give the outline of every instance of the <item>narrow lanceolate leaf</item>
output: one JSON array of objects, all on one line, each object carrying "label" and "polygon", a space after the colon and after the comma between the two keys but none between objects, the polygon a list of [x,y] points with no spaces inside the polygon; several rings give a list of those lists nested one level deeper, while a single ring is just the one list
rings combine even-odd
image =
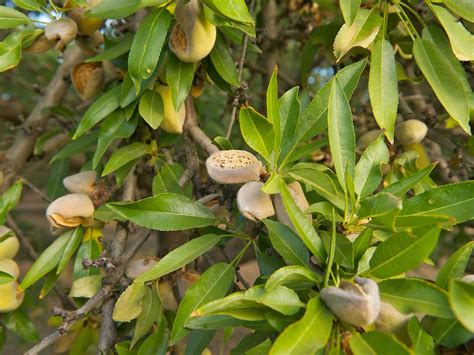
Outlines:
[{"label": "narrow lanceolate leaf", "polygon": [[371,60],[371,64],[368,87],[371,104],[374,116],[379,126],[383,130],[389,141],[393,143],[394,135],[394,127],[397,114],[398,102],[398,91],[396,67],[394,51],[390,42],[384,39],[383,36],[379,36],[372,47]]},{"label": "narrow lanceolate leaf", "polygon": [[273,246],[276,250],[285,260],[289,264],[307,266],[309,261],[309,253],[307,248],[298,236],[288,227],[276,221],[267,219],[263,220],[269,231],[269,235]]},{"label": "narrow lanceolate leaf", "polygon": [[159,298],[157,293],[151,288],[146,287],[145,290],[145,294],[142,300],[141,312],[137,319],[136,325],[134,331],[133,338],[131,342],[130,348],[132,348],[142,337],[146,335],[156,321],[158,321],[162,314],[162,310]]},{"label": "narrow lanceolate leaf", "polygon": [[347,190],[346,175],[354,176],[355,156],[355,136],[351,110],[348,100],[337,78],[332,84],[329,100],[328,113],[328,131],[330,148],[337,176],[340,183],[344,190]]},{"label": "narrow lanceolate leaf", "polygon": [[362,334],[357,334],[351,338],[349,344],[353,354],[356,355],[369,355],[367,354],[375,355],[379,354],[390,355],[408,355],[412,354],[408,348],[403,344],[390,335],[373,331]]},{"label": "narrow lanceolate leaf", "polygon": [[325,347],[330,335],[332,327],[333,317],[331,313],[324,305],[317,296],[309,301],[303,318],[289,326],[278,336],[270,350],[269,355],[290,355],[313,354],[318,350]]},{"label": "narrow lanceolate leaf", "polygon": [[189,333],[189,331],[183,328],[185,324],[192,312],[201,306],[209,302],[219,298],[224,297],[232,285],[234,280],[234,270],[232,265],[223,263],[219,263],[212,266],[203,273],[199,278],[187,291],[179,306],[173,325],[171,336],[171,341],[173,345]]},{"label": "narrow lanceolate leaf", "polygon": [[180,268],[186,265],[209,250],[221,240],[221,236],[209,234],[191,240],[173,250],[167,254],[155,265],[148,271],[136,278],[134,282],[145,282],[159,278]]},{"label": "narrow lanceolate leaf", "polygon": [[441,318],[452,318],[453,314],[449,305],[447,292],[439,288],[435,285],[421,279],[408,278],[400,279],[387,279],[382,281],[378,284],[382,300],[391,304],[401,312],[405,314],[412,313],[422,313]]},{"label": "narrow lanceolate leaf", "polygon": [[6,29],[29,23],[30,19],[26,15],[21,12],[10,7],[0,6],[0,29]]},{"label": "narrow lanceolate leaf", "polygon": [[414,43],[413,50],[413,55],[417,63],[440,102],[453,119],[468,133],[470,133],[469,120],[469,95],[464,89],[463,85],[449,61],[437,47],[432,43],[421,38],[417,38]]},{"label": "narrow lanceolate leaf", "polygon": [[254,150],[260,154],[268,161],[273,150],[275,140],[273,126],[267,121],[265,117],[261,115],[251,107],[247,107],[240,110],[239,115],[240,129],[246,143]]},{"label": "narrow lanceolate leaf", "polygon": [[297,233],[306,246],[320,261],[324,260],[325,251],[321,240],[315,229],[313,228],[312,224],[307,217],[299,208],[296,204],[286,185],[282,179],[280,185],[280,191],[285,209]]},{"label": "narrow lanceolate leaf", "polygon": [[59,275],[65,269],[69,262],[72,257],[78,248],[82,240],[84,234],[84,230],[81,226],[70,230],[64,233],[68,236],[68,240],[63,251],[63,254],[58,264],[56,274]]},{"label": "narrow lanceolate leaf", "polygon": [[110,47],[104,49],[104,51],[97,55],[93,57],[88,58],[85,62],[97,62],[106,60],[110,60],[118,57],[126,53],[130,50],[134,36],[130,33],[126,33],[117,43]]},{"label": "narrow lanceolate leaf", "polygon": [[140,5],[140,0],[102,0],[93,7],[87,12],[87,16],[96,17],[106,19],[117,19],[125,17],[133,13],[139,9]]},{"label": "narrow lanceolate leaf", "polygon": [[123,109],[119,109],[110,114],[104,121],[101,126],[93,159],[93,169],[95,169],[99,164],[103,155],[115,139],[122,139],[129,138],[134,133],[138,123],[138,115],[127,121]]},{"label": "narrow lanceolate leaf", "polygon": [[470,0],[444,0],[443,3],[451,10],[458,15],[464,18],[470,22],[474,22],[474,3]]},{"label": "narrow lanceolate leaf", "polygon": [[468,220],[474,219],[474,181],[467,181],[465,182],[445,185],[434,188],[412,198],[408,199],[404,202],[404,206],[398,218],[398,222],[403,226],[403,220],[408,218],[438,215],[454,218],[456,223],[461,223]]},{"label": "narrow lanceolate leaf", "polygon": [[194,76],[194,63],[186,63],[181,61],[170,51],[168,54],[168,60],[166,66],[166,81],[171,90],[171,95],[175,111],[179,111],[191,88]]},{"label": "narrow lanceolate leaf", "polygon": [[164,8],[156,8],[147,15],[141,24],[134,38],[130,51],[128,62],[129,73],[135,85],[136,92],[140,92],[140,81],[151,76],[155,69],[158,62],[171,19],[169,12]]},{"label": "narrow lanceolate leaf", "polygon": [[339,4],[346,24],[350,26],[353,22],[356,16],[360,6],[361,0],[340,0]]},{"label": "narrow lanceolate leaf", "polygon": [[431,254],[437,243],[440,230],[435,227],[431,227],[418,230],[414,230],[413,233],[403,232],[395,234],[378,246],[373,256],[370,261],[370,275],[380,278],[386,278],[398,275],[412,269],[425,260]]},{"label": "narrow lanceolate leaf", "polygon": [[339,31],[334,42],[334,54],[338,61],[353,47],[360,47],[367,48],[373,41],[377,35],[382,24],[382,19],[375,9],[371,10],[359,9],[353,22],[350,26],[348,24],[344,24]]},{"label": "narrow lanceolate leaf", "polygon": [[117,86],[104,94],[93,103],[88,109],[85,113],[80,122],[74,134],[73,139],[76,139],[83,135],[83,134],[106,117],[120,106],[120,96],[121,88]]},{"label": "narrow lanceolate leaf", "polygon": [[474,333],[474,284],[461,281],[462,280],[451,280],[449,287],[449,301],[452,309],[457,318],[464,327],[473,333]]},{"label": "narrow lanceolate leaf", "polygon": [[309,289],[321,282],[321,277],[316,274],[307,267],[300,266],[296,265],[282,267],[275,271],[268,279],[265,284],[265,289],[270,290],[276,287],[280,286],[284,286],[291,289],[296,290],[300,290]]},{"label": "narrow lanceolate leaf", "polygon": [[67,233],[65,233],[53,241],[53,242],[38,258],[35,262],[30,268],[20,284],[20,288],[24,290],[30,286],[56,267],[60,260],[63,254],[65,246],[66,246],[69,240],[70,235]]},{"label": "narrow lanceolate leaf", "polygon": [[278,88],[277,77],[278,71],[277,67],[275,67],[268,86],[267,90],[266,99],[267,115],[269,122],[273,124],[275,136],[275,144],[274,146],[275,154],[278,155],[279,151],[281,135],[280,122],[279,106],[278,95]]},{"label": "narrow lanceolate leaf", "polygon": [[300,107],[298,87],[294,87],[283,94],[279,100],[280,120],[280,129],[281,139],[280,150],[278,153],[278,167],[283,165],[288,154],[288,153],[294,150],[297,143],[296,140],[296,131],[299,124],[300,112]]},{"label": "narrow lanceolate leaf", "polygon": [[398,197],[402,197],[410,190],[419,183],[426,177],[428,177],[431,172],[436,165],[436,163],[434,163],[429,166],[419,171],[401,179],[395,182],[384,188],[381,192],[388,193]]},{"label": "narrow lanceolate leaf", "polygon": [[20,199],[23,185],[21,179],[10,186],[0,197],[0,225],[4,224],[7,215],[9,211],[17,205]]},{"label": "narrow lanceolate leaf", "polygon": [[146,291],[143,283],[135,282],[128,286],[125,290],[120,296],[115,305],[112,317],[115,321],[122,322],[128,322],[138,317],[142,310],[142,301]]},{"label": "narrow lanceolate leaf", "polygon": [[435,354],[434,349],[434,342],[432,337],[426,332],[422,329],[420,324],[417,318],[414,315],[410,320],[407,327],[408,333],[412,344],[411,348],[413,349],[415,354],[424,355],[431,355]]},{"label": "narrow lanceolate leaf", "polygon": [[155,90],[146,90],[140,99],[139,108],[139,113],[152,129],[157,129],[163,120],[164,116],[164,111],[163,102],[160,94]]},{"label": "narrow lanceolate leaf", "polygon": [[464,274],[466,268],[471,257],[472,250],[474,249],[474,241],[471,241],[459,249],[453,254],[452,254],[448,260],[438,272],[436,280],[437,285],[442,288],[447,289],[450,279],[461,278]]},{"label": "narrow lanceolate leaf", "polygon": [[229,53],[228,45],[225,41],[223,37],[219,34],[216,41],[215,45],[210,54],[210,57],[213,64],[218,73],[221,77],[223,79],[231,85],[238,86],[239,82],[237,70],[230,52]]},{"label": "narrow lanceolate leaf", "polygon": [[139,142],[135,142],[131,144],[126,146],[125,146],[114,152],[105,166],[101,176],[105,176],[119,169],[124,166],[130,162],[135,160],[145,155],[151,151],[149,145]]},{"label": "narrow lanceolate leaf", "polygon": [[184,196],[171,193],[162,193],[155,196],[132,202],[114,202],[107,205],[113,211],[139,225],[147,228],[165,231],[182,230],[204,227],[211,225],[215,222],[215,218],[213,214],[207,207]]},{"label": "narrow lanceolate leaf", "polygon": [[388,149],[385,144],[383,136],[379,136],[376,140],[369,145],[362,155],[355,168],[355,176],[354,180],[355,190],[360,199],[369,196],[379,185],[382,179],[381,164],[389,162],[389,154]]},{"label": "narrow lanceolate leaf", "polygon": [[440,6],[432,5],[432,8],[436,14],[436,15],[447,34],[453,51],[457,58],[462,61],[470,61],[474,60],[474,35],[469,32],[463,25],[462,22],[458,21],[455,17],[451,15],[449,11]]},{"label": "narrow lanceolate leaf", "polygon": [[235,0],[231,2],[227,2],[219,0],[204,0],[203,2],[212,9],[218,13],[231,20],[246,24],[253,24],[254,20],[250,14],[248,9],[244,0]]}]

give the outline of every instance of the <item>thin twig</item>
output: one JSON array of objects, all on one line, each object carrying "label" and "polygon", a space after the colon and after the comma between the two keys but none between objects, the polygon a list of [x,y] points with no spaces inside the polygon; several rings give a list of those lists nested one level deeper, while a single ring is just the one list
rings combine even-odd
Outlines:
[{"label": "thin twig", "polygon": [[24,185],[25,185],[29,188],[39,196],[45,201],[49,203],[51,202],[51,199],[45,194],[37,187],[28,180],[25,178],[21,176],[20,179]]},{"label": "thin twig", "polygon": [[[249,40],[249,36],[245,32],[243,39],[242,46],[242,50],[240,58],[238,65],[238,82],[241,83],[242,78],[245,59]],[[229,139],[232,131],[232,129],[236,119],[236,115],[239,104],[239,99],[238,94],[233,100],[232,105],[232,109],[226,135],[226,138]],[[255,0],[252,0],[249,7],[251,15],[253,13],[255,6]]]},{"label": "thin twig", "polygon": [[179,187],[183,187],[198,173],[199,169],[199,160],[198,158],[195,144],[187,133],[184,136],[184,148],[186,156],[186,168],[179,180]]},{"label": "thin twig", "polygon": [[198,125],[197,120],[197,115],[194,107],[193,98],[190,93],[187,98],[185,103],[186,107],[186,120],[184,126],[184,130],[189,133],[190,136],[194,141],[197,144],[206,151],[209,155],[219,151],[219,149],[212,142],[209,138],[201,129]]}]

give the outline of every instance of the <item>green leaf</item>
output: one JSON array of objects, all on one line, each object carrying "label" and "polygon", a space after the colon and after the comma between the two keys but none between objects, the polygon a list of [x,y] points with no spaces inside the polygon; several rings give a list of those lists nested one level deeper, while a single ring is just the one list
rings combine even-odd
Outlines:
[{"label": "green leaf", "polygon": [[168,345],[169,333],[164,316],[162,319],[158,327],[158,329],[145,340],[140,347],[137,355],[167,355]]},{"label": "green leaf", "polygon": [[433,325],[431,332],[432,335],[435,340],[435,345],[442,345],[452,349],[456,348],[461,345],[467,342],[474,337],[474,336],[471,332],[464,328],[458,320],[454,318],[455,319],[437,319]]},{"label": "green leaf", "polygon": [[437,17],[447,34],[453,51],[458,59],[462,61],[470,61],[474,60],[474,36],[464,27],[462,23],[452,16],[448,10],[440,6],[433,5],[431,6]]},{"label": "green leaf", "polygon": [[187,96],[191,88],[194,76],[194,63],[186,63],[181,61],[170,51],[168,54],[168,60],[166,66],[166,81],[170,88],[172,100],[175,111],[179,111]]},{"label": "green leaf", "polygon": [[165,231],[180,230],[203,227],[211,225],[215,222],[215,218],[211,211],[203,205],[184,196],[171,193],[165,193],[133,202],[116,202],[107,204],[111,210],[139,225],[147,228]]},{"label": "green leaf", "polygon": [[4,43],[0,42],[0,72],[6,71],[18,65],[21,59],[21,43],[11,44],[3,42]]},{"label": "green leaf", "polygon": [[299,309],[303,306],[295,292],[283,286],[278,286],[266,291],[262,284],[251,288],[246,291],[237,292],[225,297],[208,303],[197,310],[195,314],[199,316],[203,315],[218,314],[229,315],[236,318],[246,320],[261,320],[265,319],[264,314],[269,308],[274,310],[287,316],[297,313]]},{"label": "green leaf", "polygon": [[211,331],[203,330],[192,330],[189,336],[186,341],[186,347],[184,355],[202,354],[205,350],[215,335],[216,331],[212,330]]},{"label": "green leaf", "polygon": [[321,261],[325,260],[324,256],[325,254],[323,245],[321,239],[304,213],[300,211],[300,210],[290,193],[288,188],[282,180],[280,183],[280,191],[285,209],[298,235],[302,240],[306,246],[313,254],[317,258]]},{"label": "green leaf", "polygon": [[398,103],[398,96],[397,75],[394,51],[390,42],[384,39],[383,36],[379,36],[372,46],[371,59],[371,64],[368,87],[371,104],[374,116],[379,126],[384,132],[390,142],[393,143],[394,137],[394,128],[397,115]]},{"label": "green leaf", "polygon": [[350,26],[353,22],[356,16],[360,6],[361,0],[340,0],[339,5],[341,9],[346,24]]},{"label": "green leaf", "polygon": [[2,271],[0,271],[0,285],[8,284],[9,283],[13,281],[15,281],[15,277],[6,272]]},{"label": "green leaf", "polygon": [[450,279],[454,279],[462,277],[471,257],[471,254],[474,247],[474,241],[471,241],[459,249],[453,254],[450,257],[440,270],[439,268],[436,280],[436,285],[447,290]]},{"label": "green leaf", "polygon": [[332,327],[333,317],[331,313],[324,305],[318,297],[309,300],[304,316],[298,321],[289,326],[278,336],[269,352],[270,355],[287,355],[292,354],[296,355],[307,354],[314,354],[316,351],[325,347],[330,335]]},{"label": "green leaf", "polygon": [[181,165],[177,164],[164,164],[161,168],[157,173],[153,179],[152,186],[152,190],[154,195],[168,192],[185,195],[185,196],[192,197],[192,187],[190,183],[183,189],[183,187],[179,185],[179,180],[183,173],[185,169]]},{"label": "green leaf", "polygon": [[417,172],[403,178],[389,185],[380,191],[383,193],[389,193],[397,197],[402,197],[410,190],[427,177],[428,177],[431,172],[436,165],[436,163],[434,163],[429,166]]},{"label": "green leaf", "polygon": [[359,218],[371,218],[370,224],[375,225],[381,224],[383,226],[387,227],[391,230],[395,230],[395,221],[402,208],[402,200],[388,193],[379,193],[375,195],[364,199],[360,201]]},{"label": "green leaf", "polygon": [[[322,88],[321,88],[311,102],[306,108],[300,118],[296,136],[298,141],[306,140],[318,134],[326,128],[328,122],[327,118],[328,106],[328,102],[334,77]],[[336,77],[343,89],[347,99],[350,99],[359,81],[361,75],[367,63],[367,59],[363,59],[346,67],[337,72]]]},{"label": "green leaf", "polygon": [[174,249],[163,257],[160,261],[149,270],[135,279],[135,282],[145,282],[159,278],[172,272],[186,265],[212,248],[221,240],[221,236],[217,235],[209,234],[191,240]]},{"label": "green leaf", "polygon": [[272,245],[276,250],[285,260],[289,264],[307,266],[309,261],[309,252],[305,245],[291,229],[281,223],[268,219],[263,220],[263,221],[269,231],[269,235]]},{"label": "green leaf", "polygon": [[286,92],[279,100],[280,132],[281,136],[280,140],[280,148],[276,158],[278,158],[278,164],[280,168],[284,163],[288,154],[295,149],[296,141],[296,131],[298,126],[300,114],[300,104],[298,96],[298,87],[294,87]]},{"label": "green leaf", "polygon": [[63,159],[54,161],[51,165],[51,168],[47,183],[47,190],[46,195],[52,200],[53,200],[67,193],[66,189],[62,183],[62,181],[69,173],[69,159]]},{"label": "green leaf", "polygon": [[349,344],[351,350],[354,355],[369,355],[367,354],[376,355],[378,354],[383,355],[407,355],[411,354],[410,350],[403,344],[390,335],[373,331],[362,334],[357,334],[350,339]]},{"label": "green leaf", "polygon": [[440,231],[437,227],[431,227],[418,230],[414,230],[413,233],[403,232],[395,234],[378,246],[373,256],[370,261],[370,275],[380,278],[386,278],[401,274],[414,268],[426,259],[431,253],[436,246]]},{"label": "green leaf", "polygon": [[185,324],[192,312],[208,302],[224,297],[232,285],[234,280],[234,270],[232,265],[223,263],[219,263],[212,266],[205,271],[194,284],[192,284],[185,294],[183,299],[180,304],[178,309],[171,333],[171,342],[175,344],[190,332],[183,328]]},{"label": "green leaf", "polygon": [[69,262],[73,255],[79,247],[83,237],[84,233],[84,229],[82,227],[78,227],[67,231],[63,234],[67,236],[67,242],[64,247],[64,250],[58,265],[56,273],[58,275],[62,273],[67,266]]},{"label": "green leaf", "polygon": [[275,271],[268,279],[265,283],[265,289],[270,290],[275,287],[280,286],[284,286],[294,290],[302,290],[309,289],[320,283],[321,277],[317,275],[306,267],[295,265],[288,266],[282,267]]},{"label": "green leaf", "polygon": [[275,67],[272,74],[270,81],[268,85],[266,96],[266,101],[267,115],[268,121],[272,124],[274,128],[275,140],[274,149],[276,157],[278,157],[280,148],[281,138],[281,129],[279,108],[278,91],[277,75],[278,71],[277,67]]},{"label": "green leaf", "polygon": [[86,135],[84,135],[73,141],[69,143],[52,157],[49,164],[52,164],[59,160],[65,159],[79,153],[83,153],[91,150],[94,144],[97,140],[100,131],[94,131]]},{"label": "green leaf", "polygon": [[435,355],[434,348],[434,342],[431,336],[422,329],[417,318],[416,317],[412,317],[409,322],[407,328],[410,339],[412,344],[411,348],[413,349],[415,354],[424,355]]},{"label": "green leaf", "polygon": [[56,267],[61,259],[65,248],[68,243],[70,235],[68,233],[64,233],[52,242],[37,259],[34,263],[30,268],[20,284],[20,288],[24,290],[26,289],[34,283]]},{"label": "green leaf", "polygon": [[8,213],[13,208],[17,205],[21,196],[22,190],[22,184],[21,179],[13,184],[1,195],[0,202],[0,225],[4,224]]},{"label": "green leaf", "polygon": [[138,30],[133,40],[128,59],[129,74],[135,86],[135,91],[138,93],[140,89],[140,84],[142,80],[150,77],[154,72],[158,62],[171,19],[169,12],[164,8],[154,8],[145,18],[140,25]]},{"label": "green leaf", "polygon": [[146,293],[146,289],[144,283],[135,282],[128,286],[125,290],[120,296],[116,302],[112,317],[114,321],[121,322],[129,322],[134,319],[138,317],[142,311],[142,305],[143,299]]},{"label": "green leaf", "polygon": [[102,0],[89,10],[86,14],[87,16],[100,18],[103,19],[118,19],[126,17],[132,14],[137,11],[140,7],[140,0]]},{"label": "green leaf", "polygon": [[126,74],[121,86],[120,103],[120,107],[125,108],[133,102],[149,87],[153,84],[155,80],[157,75],[157,71],[155,71],[150,77],[140,82],[140,91],[137,93],[134,86],[134,82],[133,82],[129,72]]},{"label": "green leaf", "polygon": [[[220,136],[216,136],[213,140],[214,143],[222,150],[230,150],[234,149],[231,142],[227,138]],[[241,121],[241,118],[240,119]]]},{"label": "green leaf", "polygon": [[443,54],[440,49],[430,42],[421,38],[417,38],[414,43],[413,50],[414,57],[417,63],[440,102],[453,119],[468,133],[470,133],[469,120],[469,96],[464,89],[462,82],[448,60]]},{"label": "green leaf", "polygon": [[246,5],[245,0],[233,0],[232,2],[228,2],[220,0],[204,0],[203,3],[219,14],[232,20],[242,23],[249,24],[253,25],[254,21],[249,12]]},{"label": "green leaf", "polygon": [[338,62],[352,47],[360,47],[367,48],[374,40],[377,35],[382,24],[382,19],[375,8],[371,10],[359,9],[353,22],[351,25],[345,24],[341,27],[334,41],[334,54]]},{"label": "green leaf", "polygon": [[470,0],[443,0],[443,3],[451,10],[458,15],[466,19],[470,22],[474,22],[474,3]]},{"label": "green leaf", "polygon": [[326,172],[318,168],[318,165],[302,163],[296,165],[289,171],[289,175],[293,178],[309,186],[319,195],[327,200],[341,210],[344,210],[345,206],[344,194],[338,183],[331,178]]},{"label": "green leaf", "polygon": [[142,337],[146,335],[156,321],[158,321],[162,315],[162,310],[159,298],[157,293],[153,289],[146,287],[144,296],[142,300],[141,311],[140,315],[138,316],[131,343],[130,348],[132,348]]},{"label": "green leaf", "polygon": [[120,93],[121,89],[120,86],[117,86],[107,92],[97,99],[88,109],[85,113],[80,122],[74,134],[73,139],[77,139],[94,126],[105,118],[120,106]]},{"label": "green leaf", "polygon": [[218,34],[215,45],[210,53],[210,58],[215,68],[219,74],[225,81],[234,86],[239,86],[239,82],[237,70],[230,52],[228,48],[229,47],[222,35]]},{"label": "green leaf", "polygon": [[40,339],[37,329],[28,317],[26,313],[21,310],[15,310],[17,311],[7,313],[2,316],[2,321],[6,328],[11,332],[23,339],[29,342],[35,343],[39,341]]},{"label": "green leaf", "polygon": [[135,142],[121,148],[114,152],[106,164],[102,173],[102,177],[103,177],[115,171],[124,166],[130,162],[142,157],[150,152],[150,146],[146,144],[139,142]]},{"label": "green leaf", "polygon": [[151,128],[156,129],[158,128],[163,120],[164,116],[164,108],[162,99],[159,93],[155,90],[146,90],[143,94],[140,99],[139,108],[139,113]]},{"label": "green leaf", "polygon": [[389,152],[384,142],[384,138],[382,135],[369,145],[362,155],[355,168],[355,176],[354,180],[355,190],[360,199],[369,196],[379,185],[382,179],[381,164],[387,163],[389,159]]},{"label": "green leaf", "polygon": [[138,121],[137,116],[127,121],[125,114],[123,109],[119,109],[110,114],[102,123],[97,142],[97,147],[94,154],[92,166],[94,170],[99,164],[104,154],[113,141],[117,139],[125,139],[130,137],[135,132]]},{"label": "green leaf", "polygon": [[455,223],[461,223],[469,220],[474,219],[474,181],[468,181],[459,183],[443,185],[432,189],[407,200],[404,202],[404,206],[396,222],[403,226],[404,219],[415,218],[420,218],[424,216],[435,215],[442,215],[451,217],[456,219]]},{"label": "green leaf", "polygon": [[355,136],[351,110],[348,100],[337,78],[332,83],[328,109],[328,127],[329,143],[334,165],[339,182],[345,191],[347,190],[346,177],[348,174],[354,177],[355,153]]},{"label": "green leaf", "polygon": [[460,280],[451,280],[449,284],[449,302],[453,311],[457,318],[464,327],[473,333],[474,333],[474,284],[464,282]]},{"label": "green leaf", "polygon": [[104,51],[97,55],[89,58],[85,61],[86,63],[93,62],[100,62],[117,58],[126,53],[130,50],[134,36],[130,33],[126,33],[120,39],[117,43],[110,47],[104,49]]},{"label": "green leaf", "polygon": [[13,4],[14,3],[16,7],[19,7],[26,10],[33,11],[38,11],[38,12],[42,11],[41,9],[41,5],[44,5],[45,1],[43,0],[13,0]]},{"label": "green leaf", "polygon": [[391,304],[401,312],[406,314],[411,313],[422,313],[441,318],[452,318],[453,314],[448,303],[448,295],[445,291],[430,283],[420,279],[408,278],[403,279],[389,279],[381,281],[378,285],[382,300]]},{"label": "green leaf", "polygon": [[10,7],[0,6],[0,29],[7,29],[17,27],[17,26],[30,23],[30,19],[26,15],[21,12]]},{"label": "green leaf", "polygon": [[239,114],[240,127],[242,135],[245,141],[250,147],[261,155],[265,160],[269,161],[274,145],[274,133],[273,126],[267,121],[265,117],[259,114],[256,110],[251,107],[241,108]]}]

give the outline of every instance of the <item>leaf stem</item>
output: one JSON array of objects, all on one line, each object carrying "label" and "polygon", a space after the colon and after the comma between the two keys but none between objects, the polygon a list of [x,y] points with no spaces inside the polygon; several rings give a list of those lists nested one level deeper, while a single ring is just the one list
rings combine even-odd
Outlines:
[{"label": "leaf stem", "polygon": [[336,244],[336,220],[335,209],[333,206],[332,211],[332,226],[331,241],[329,253],[327,266],[326,267],[324,276],[323,287],[327,287],[328,285],[329,277],[331,273],[332,265],[334,261],[334,257]]}]

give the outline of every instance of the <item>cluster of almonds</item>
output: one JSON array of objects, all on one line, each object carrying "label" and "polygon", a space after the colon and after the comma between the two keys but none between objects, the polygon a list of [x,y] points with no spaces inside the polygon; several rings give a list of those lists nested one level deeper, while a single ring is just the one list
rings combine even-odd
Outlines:
[{"label": "cluster of almonds", "polygon": [[89,226],[93,224],[93,217],[95,209],[94,204],[91,198],[95,195],[96,189],[96,178],[97,176],[95,171],[85,171],[67,177],[63,180],[63,184],[70,193],[59,198],[50,203],[46,211],[46,216],[48,220],[53,228],[73,228],[80,225]]},{"label": "cluster of almonds", "polygon": [[[207,159],[206,164],[208,175],[216,182],[222,184],[244,184],[239,190],[237,194],[237,205],[239,210],[245,218],[254,221],[258,221],[276,215],[280,222],[292,228],[294,228],[286,211],[280,194],[274,195],[272,200],[272,196],[262,191],[264,183],[260,181],[260,177],[264,172],[261,162],[252,154],[246,151],[238,150],[227,150],[217,152],[213,154]],[[299,183],[295,182],[287,186],[295,202],[301,211],[304,211],[310,206]]]},{"label": "cluster of almonds", "polygon": [[354,283],[346,281],[341,281],[338,287],[331,286],[323,289],[320,294],[321,298],[326,305],[337,318],[343,322],[358,327],[365,327],[374,324],[377,330],[394,334],[402,340],[406,340],[407,336],[406,329],[410,316],[401,313],[388,303],[381,302],[377,283],[371,279],[356,277]]},{"label": "cluster of almonds", "polygon": [[[193,270],[182,270],[177,273],[174,278],[161,279],[156,282],[155,289],[159,297],[164,309],[176,311],[178,307],[178,299],[182,300],[189,287],[198,280],[201,275]],[[153,256],[147,256],[139,259],[132,260],[127,264],[125,272],[126,277],[133,280],[134,279],[151,269],[160,260]]]},{"label": "cluster of almonds", "polygon": [[0,271],[11,275],[14,279],[11,281],[0,285],[0,313],[6,313],[17,309],[21,304],[25,293],[19,289],[19,285],[17,281],[20,275],[19,267],[13,259],[19,251],[19,241],[17,237],[10,229],[0,225],[0,237],[9,234],[7,238],[0,243]]}]

